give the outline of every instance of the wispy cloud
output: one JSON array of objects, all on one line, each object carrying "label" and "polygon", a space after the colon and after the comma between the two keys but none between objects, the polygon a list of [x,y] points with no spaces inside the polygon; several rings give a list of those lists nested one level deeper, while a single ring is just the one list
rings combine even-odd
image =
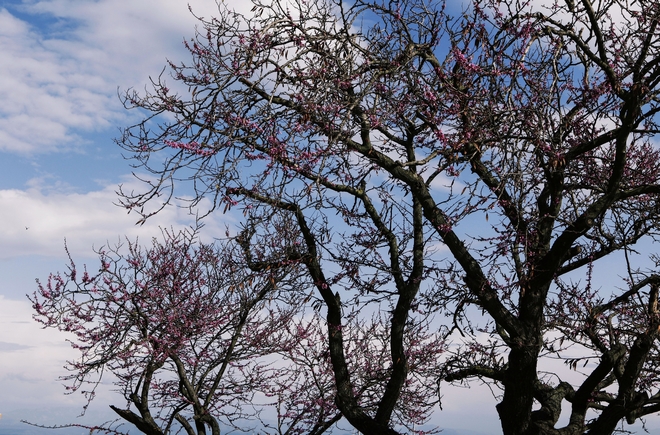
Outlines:
[{"label": "wispy cloud", "polygon": [[[197,21],[187,8],[186,2],[175,0],[144,0],[139,2],[124,0],[103,0],[91,2],[68,0],[47,0],[25,3],[12,9],[0,8],[0,101],[0,151],[31,154],[51,151],[76,149],[85,145],[84,134],[126,124],[128,118],[117,96],[118,89],[141,88],[148,83],[149,76],[157,76],[169,58],[176,61],[187,57],[182,42],[184,38],[192,36]],[[198,16],[217,15],[217,6],[212,0],[194,0],[189,5]],[[44,22],[43,28],[29,24],[17,17],[18,12]]]}]

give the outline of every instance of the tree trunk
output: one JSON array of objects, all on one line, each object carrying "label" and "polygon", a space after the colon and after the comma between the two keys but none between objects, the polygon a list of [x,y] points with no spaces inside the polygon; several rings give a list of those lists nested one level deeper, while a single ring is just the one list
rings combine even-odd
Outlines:
[{"label": "tree trunk", "polygon": [[500,419],[504,435],[530,435],[534,433],[531,424],[531,418],[534,395],[534,387],[537,376],[537,353],[534,346],[523,346],[512,349],[509,355],[509,367],[505,375],[503,400],[496,406]]}]

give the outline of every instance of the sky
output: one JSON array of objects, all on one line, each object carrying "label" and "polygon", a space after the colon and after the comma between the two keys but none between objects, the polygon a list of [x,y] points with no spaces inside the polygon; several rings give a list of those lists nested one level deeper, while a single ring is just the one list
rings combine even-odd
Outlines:
[{"label": "sky", "polygon": [[[159,75],[167,61],[188,60],[182,39],[193,36],[196,22],[187,5],[199,16],[209,17],[218,11],[214,0],[0,0],[0,392],[0,435],[43,433],[18,422],[23,418],[39,424],[97,423],[113,417],[107,405],[122,402],[109,385],[102,385],[99,394],[84,418],[78,418],[85,401],[77,394],[66,396],[59,377],[67,373],[63,369],[66,359],[76,355],[60,332],[42,329],[31,319],[32,309],[26,295],[36,290],[35,279],[45,280],[50,272],[63,271],[67,264],[64,242],[77,262],[95,263],[92,249],[127,238],[147,240],[159,234],[159,227],[181,228],[193,222],[186,209],[168,208],[142,226],[134,225],[139,217],[116,206],[118,185],[135,185],[130,166],[112,140],[119,135],[119,129],[138,120],[136,113],[124,110],[117,93],[130,88],[143,89],[151,76]],[[499,433],[499,423],[494,409],[495,401],[487,388],[463,389],[443,386],[443,408],[433,418],[449,435],[471,435]],[[202,234],[207,237],[223,233],[230,217],[210,215]],[[248,1],[225,0],[232,8],[248,13],[251,5]],[[47,433],[76,433],[72,428]]]}]

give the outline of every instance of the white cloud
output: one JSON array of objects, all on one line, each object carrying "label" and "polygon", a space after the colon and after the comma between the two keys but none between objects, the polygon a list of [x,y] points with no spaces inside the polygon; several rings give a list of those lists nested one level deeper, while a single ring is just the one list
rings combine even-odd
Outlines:
[{"label": "white cloud", "polygon": [[[64,340],[64,335],[54,330],[41,330],[40,326],[31,319],[32,310],[30,304],[27,300],[22,301],[10,300],[0,296],[0,341],[6,343],[0,350],[0,388],[4,391],[18,391],[11,387],[19,385],[23,393],[14,395],[10,398],[0,399],[0,404],[6,409],[7,405],[17,406],[29,404],[31,402],[43,403],[48,400],[53,401],[62,401],[63,388],[56,379],[64,373],[62,368],[67,358],[74,358],[76,354]],[[6,349],[12,344],[16,349]],[[24,403],[14,403],[18,399]]]},{"label": "white cloud", "polygon": [[7,151],[30,151],[48,150],[56,145],[67,148],[80,140],[69,129],[76,128],[90,129],[109,126],[108,96],[103,94],[103,86],[98,83],[101,79],[96,78],[74,62],[63,59],[60,53],[49,51],[27,25],[11,15],[5,10],[0,10],[0,72],[0,97],[3,101],[0,111],[0,149]]},{"label": "white cloud", "polygon": [[[197,21],[188,10],[186,2],[175,0],[103,0],[91,2],[68,0],[46,0],[34,2],[26,2],[19,8],[37,18],[61,19],[66,25],[55,26],[56,31],[50,33],[29,24],[13,15],[6,9],[0,8],[0,100],[4,101],[0,109],[0,151],[35,153],[63,149],[80,148],[84,143],[80,136],[83,132],[91,132],[126,124],[127,116],[117,97],[117,89],[140,88],[147,84],[149,76],[157,76],[165,65],[167,58],[176,61],[189,59],[181,41],[192,36]],[[211,0],[193,0],[190,5],[197,15],[207,17],[218,14],[217,5]],[[242,7],[247,7],[246,2],[234,2]]]},{"label": "white cloud", "polygon": [[[86,193],[74,193],[48,190],[36,181],[32,187],[25,190],[12,189],[0,190],[0,245],[4,246],[0,254],[0,259],[28,255],[39,255],[63,257],[63,242],[66,237],[68,247],[73,254],[89,255],[92,244],[98,247],[108,242],[113,243],[125,236],[132,240],[139,236],[145,243],[152,237],[160,234],[160,227],[171,227],[178,228],[195,223],[187,208],[169,206],[142,226],[135,226],[139,216],[134,213],[127,214],[126,210],[113,204],[117,201],[116,186],[109,186],[99,190]],[[231,216],[217,213],[204,220],[205,227],[203,233],[209,238],[223,236],[225,223],[231,226],[232,220]],[[136,183],[130,179],[127,184]]]},{"label": "white cloud", "polygon": [[[31,429],[18,421],[22,419],[46,425],[73,423],[97,424],[117,417],[107,408],[110,403],[122,405],[122,397],[113,392],[109,382],[105,382],[96,389],[98,394],[83,419],[79,417],[87,400],[80,394],[65,394],[64,382],[59,378],[68,374],[64,367],[67,360],[75,360],[80,354],[66,342],[67,334],[53,329],[42,329],[40,324],[31,319],[32,311],[30,302],[26,300],[10,300],[0,295],[0,342],[6,343],[0,350],[0,390],[12,393],[0,395],[0,410],[2,417],[0,432],[10,433],[14,430],[24,433],[46,433]],[[72,429],[66,433],[87,433]],[[5,349],[12,346],[18,349]]]}]

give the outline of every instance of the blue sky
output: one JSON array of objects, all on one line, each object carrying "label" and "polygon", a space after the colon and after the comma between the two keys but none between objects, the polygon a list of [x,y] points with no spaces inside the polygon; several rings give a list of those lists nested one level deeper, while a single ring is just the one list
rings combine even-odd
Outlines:
[{"label": "blue sky", "polygon": [[[170,207],[140,228],[134,225],[138,218],[115,205],[117,185],[134,183],[129,165],[113,141],[122,126],[130,125],[137,114],[124,111],[116,92],[132,87],[143,89],[150,76],[158,75],[167,60],[187,59],[182,39],[192,36],[196,22],[188,10],[188,3],[198,15],[210,17],[217,9],[213,0],[48,0],[40,1],[0,0],[0,273],[0,392],[0,434],[18,433],[17,422],[23,417],[42,424],[76,422],[84,401],[79,395],[66,396],[58,376],[65,374],[63,367],[65,360],[76,356],[59,332],[41,329],[31,318],[31,308],[24,294],[35,291],[35,278],[45,279],[49,272],[65,269],[64,239],[75,259],[94,263],[91,249],[125,236],[145,240],[159,233],[159,226],[181,227],[192,221],[185,210]],[[492,398],[487,388],[462,389],[443,386],[443,409],[434,420],[443,427],[461,429],[460,434],[500,432]],[[85,422],[111,417],[106,404],[122,402],[104,385]],[[206,220],[205,235],[221,234],[229,216],[217,215]],[[251,5],[248,1],[224,0],[234,8],[248,13]],[[75,433],[68,430],[48,433]]]}]

